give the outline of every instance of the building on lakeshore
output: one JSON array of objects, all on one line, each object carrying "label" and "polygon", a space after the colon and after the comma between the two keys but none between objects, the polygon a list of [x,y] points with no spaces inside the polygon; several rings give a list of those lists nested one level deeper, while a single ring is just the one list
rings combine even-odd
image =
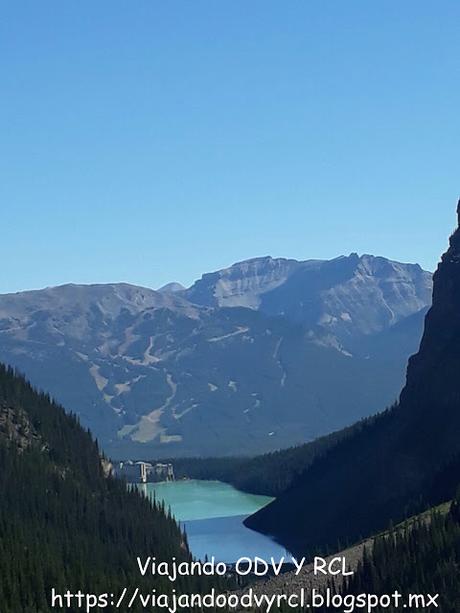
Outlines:
[{"label": "building on lakeshore", "polygon": [[130,460],[123,462],[119,462],[116,471],[116,475],[124,478],[130,482],[141,482],[139,483],[166,481],[172,481],[175,479],[174,474],[173,465],[169,463],[157,463],[153,464],[141,461],[135,462]]}]

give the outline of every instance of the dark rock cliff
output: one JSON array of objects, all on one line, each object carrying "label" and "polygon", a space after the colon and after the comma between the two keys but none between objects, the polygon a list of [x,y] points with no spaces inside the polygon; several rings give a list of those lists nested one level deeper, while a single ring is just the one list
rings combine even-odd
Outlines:
[{"label": "dark rock cliff", "polygon": [[459,226],[450,238],[449,248],[443,256],[434,275],[433,304],[426,317],[424,331],[418,353],[410,358],[407,371],[407,381],[400,398],[402,406],[425,406],[435,404],[439,411],[456,406],[460,407],[460,237],[460,199],[457,210]]}]

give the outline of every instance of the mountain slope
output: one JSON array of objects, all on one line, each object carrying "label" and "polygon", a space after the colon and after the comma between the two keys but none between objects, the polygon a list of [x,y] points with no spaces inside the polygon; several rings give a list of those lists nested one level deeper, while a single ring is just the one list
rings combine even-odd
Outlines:
[{"label": "mountain slope", "polygon": [[168,459],[174,466],[174,475],[178,478],[225,481],[241,491],[250,493],[276,497],[288,488],[300,474],[304,472],[315,460],[336,445],[338,441],[350,436],[357,430],[365,426],[372,417],[354,424],[354,425],[318,438],[311,442],[252,457],[234,456],[236,457],[189,458],[185,457]]},{"label": "mountain slope", "polygon": [[237,453],[252,455],[308,441],[342,427],[391,403],[402,385],[405,360],[417,347],[421,333],[421,314],[428,304],[431,276],[417,266],[395,263],[381,258],[350,256],[328,262],[256,259],[205,276],[188,291],[175,287],[158,291],[122,284],[80,286],[72,285],[0,296],[0,359],[21,369],[35,385],[46,388],[95,432],[110,453],[117,456],[230,455]]},{"label": "mountain slope", "polygon": [[271,534],[296,551],[310,551],[318,547],[355,540],[361,535],[367,535],[386,527],[389,521],[402,519],[409,511],[419,509],[425,503],[434,482],[445,474],[445,467],[460,450],[460,389],[458,375],[460,368],[460,228],[456,229],[434,276],[433,305],[426,317],[425,330],[418,354],[409,361],[406,385],[401,395],[399,405],[381,415],[350,437],[340,442],[296,480],[289,489],[275,501],[247,520],[247,526]]},{"label": "mountain slope", "polygon": [[[447,511],[435,509],[423,516],[415,518],[402,528],[397,526],[394,530],[375,539],[353,574],[343,587],[343,593],[356,595],[366,593],[381,595],[393,593],[396,585],[403,589],[405,600],[408,594],[440,594],[433,609],[438,609],[445,613],[457,613],[460,606],[460,593],[458,581],[458,570],[460,563],[460,521],[459,502],[458,497],[450,504],[446,504]],[[375,611],[381,613],[388,611],[388,607],[378,606]],[[429,600],[426,596],[424,603],[428,604]]]},{"label": "mountain slope", "polygon": [[[46,395],[36,393],[23,378],[0,365],[0,598],[2,613],[30,613],[51,611],[50,596],[53,587],[61,594],[67,591],[105,592],[108,588],[118,595],[125,585],[143,585],[147,593],[154,587],[160,590],[170,590],[170,583],[159,578],[145,580],[140,577],[135,556],[155,555],[158,560],[170,560],[173,555],[179,560],[191,560],[180,530],[173,520],[134,491],[128,491],[123,482],[107,477],[107,463],[102,463],[98,450],[89,433],[81,428],[74,416],[68,415]],[[201,589],[201,583],[196,581],[196,589]]]},{"label": "mountain slope", "polygon": [[[269,291],[283,285],[292,274],[301,267],[310,263],[301,263],[295,260],[282,258],[265,257],[255,258],[237,263],[228,268],[205,274],[184,293],[191,302],[207,306],[232,307],[236,306],[257,309],[260,305],[262,296]],[[313,260],[310,265],[316,266]]]},{"label": "mountain slope", "polygon": [[302,324],[319,336],[331,335],[345,342],[351,337],[379,333],[430,304],[432,285],[431,275],[416,264],[404,264],[381,257],[353,253],[347,257],[342,256],[328,261],[316,260],[299,261],[264,257],[238,263],[226,269],[205,275],[183,294],[193,302],[206,306],[243,306],[259,310],[269,315],[281,315],[294,322]]}]

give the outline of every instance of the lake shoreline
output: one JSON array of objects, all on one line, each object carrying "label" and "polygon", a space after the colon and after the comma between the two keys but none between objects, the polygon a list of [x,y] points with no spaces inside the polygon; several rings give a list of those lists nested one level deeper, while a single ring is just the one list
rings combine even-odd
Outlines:
[{"label": "lake shoreline", "polygon": [[140,484],[136,484],[137,488],[151,498],[155,497],[157,501],[163,500],[166,508],[170,508],[171,512],[186,533],[190,549],[194,557],[202,560],[214,556],[217,560],[231,564],[243,556],[281,559],[288,553],[284,548],[269,537],[247,528],[243,522],[247,517],[272,501],[271,497],[251,494],[238,490],[230,484],[215,480],[182,479],[177,481],[170,481]]}]

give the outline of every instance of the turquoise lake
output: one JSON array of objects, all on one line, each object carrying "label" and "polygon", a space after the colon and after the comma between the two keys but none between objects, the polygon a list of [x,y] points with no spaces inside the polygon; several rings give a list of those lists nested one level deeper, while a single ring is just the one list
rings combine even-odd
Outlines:
[{"label": "turquoise lake", "polygon": [[185,480],[172,482],[139,484],[138,487],[151,497],[164,500],[176,519],[186,530],[191,551],[196,558],[201,559],[214,556],[216,560],[231,563],[244,556],[279,559],[287,554],[286,550],[268,537],[246,528],[242,522],[245,518],[270,502],[273,498],[245,493],[238,490],[228,484],[217,481]]}]

